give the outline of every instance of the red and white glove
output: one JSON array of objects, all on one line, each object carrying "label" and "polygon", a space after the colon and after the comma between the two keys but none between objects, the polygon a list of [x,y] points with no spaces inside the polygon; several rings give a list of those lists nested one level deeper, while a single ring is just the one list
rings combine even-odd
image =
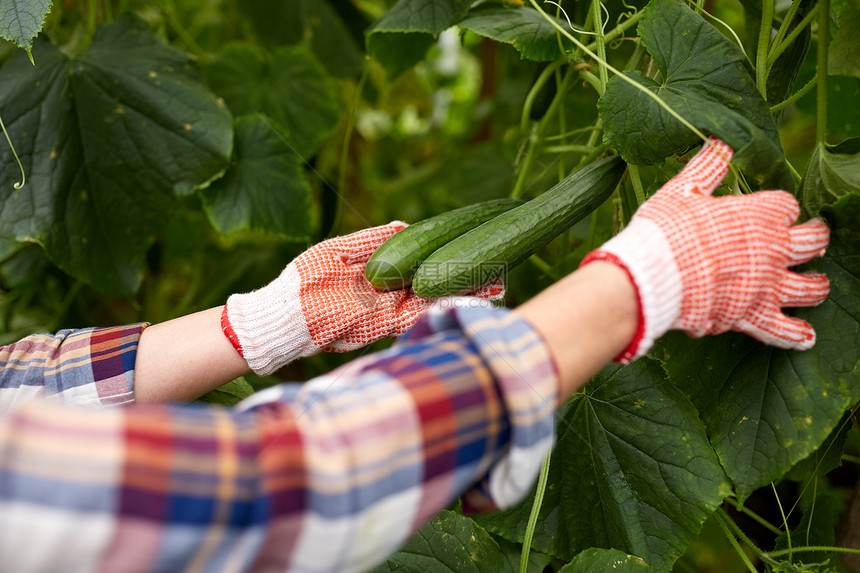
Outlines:
[{"label": "red and white glove", "polygon": [[794,226],[800,211],[796,198],[784,191],[762,191],[747,195],[712,197],[712,193],[726,175],[734,151],[723,142],[713,136],[697,155],[650,199],[643,204],[623,231],[584,259],[583,265],[596,260],[610,261],[626,269],[637,291],[640,311],[639,327],[633,341],[616,360],[626,362],[645,354],[657,338],[670,329],[681,329],[696,337],[733,330],[746,333],[761,341],[778,347],[805,350],[815,344],[815,332],[808,322],[782,314],[782,307],[813,306],[825,300],[829,292],[829,281],[823,274],[790,272],[786,268],[806,262],[823,253],[829,241],[829,229],[821,219],[815,219]]},{"label": "red and white glove", "polygon": [[[222,310],[221,325],[226,336],[256,374],[267,375],[294,359],[309,356],[322,351],[343,352],[356,349],[382,338],[399,336],[411,327],[432,303],[417,296],[408,288],[382,292],[373,288],[364,276],[366,261],[381,244],[408,224],[396,221],[386,225],[327,240],[312,247],[293,260],[275,281],[252,293],[231,295]],[[505,293],[501,281],[494,281],[473,294],[491,300],[501,299]]]}]

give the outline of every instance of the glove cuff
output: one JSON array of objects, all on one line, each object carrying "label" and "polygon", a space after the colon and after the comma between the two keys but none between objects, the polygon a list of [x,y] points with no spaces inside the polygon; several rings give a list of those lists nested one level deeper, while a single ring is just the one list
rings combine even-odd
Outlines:
[{"label": "glove cuff", "polygon": [[656,224],[644,218],[637,218],[632,221],[624,231],[587,256],[581,266],[596,260],[603,260],[617,265],[627,273],[636,291],[639,305],[639,324],[634,338],[625,350],[614,359],[618,362],[628,363],[644,355],[649,350],[656,340],[676,324],[681,313],[682,291],[681,273],[674,259],[668,240]]},{"label": "glove cuff", "polygon": [[270,374],[294,359],[310,355],[316,352],[302,312],[300,294],[301,280],[295,265],[291,263],[276,280],[261,289],[245,294],[234,294],[229,297],[222,313],[221,325],[225,335],[254,372],[261,376]]}]

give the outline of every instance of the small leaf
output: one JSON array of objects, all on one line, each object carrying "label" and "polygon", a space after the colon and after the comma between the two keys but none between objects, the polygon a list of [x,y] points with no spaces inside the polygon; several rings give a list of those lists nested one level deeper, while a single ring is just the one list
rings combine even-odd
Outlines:
[{"label": "small leaf", "polygon": [[414,534],[399,551],[389,556],[385,562],[372,570],[372,573],[386,573],[392,571],[407,573],[422,573],[438,571],[450,571],[460,573],[498,573],[503,570],[505,563],[500,555],[499,546],[488,533],[469,518],[451,511],[443,510]]},{"label": "small leaf", "polygon": [[[692,404],[675,388],[667,383],[658,363],[643,359],[625,367],[608,366],[596,376],[559,411],[558,441],[551,460],[549,481],[533,543],[536,549],[563,559],[569,559],[582,550],[592,547],[613,548],[640,556],[657,571],[667,571],[699,532],[703,523],[729,491],[724,473],[705,436],[704,429]],[[515,541],[521,541],[534,498],[532,494],[516,508],[483,516],[473,516],[476,521],[491,531]]]},{"label": "small leaf", "polygon": [[252,44],[237,42],[226,45],[215,59],[204,67],[204,74],[211,88],[226,101],[235,116],[259,113],[265,114],[285,129],[290,144],[302,160],[306,161],[315,155],[334,130],[340,118],[340,107],[335,82],[305,46],[285,46],[276,49],[270,56]]},{"label": "small leaf", "polygon": [[299,241],[308,241],[313,230],[311,208],[311,189],[303,175],[303,162],[292,150],[285,136],[264,115],[238,117],[235,123],[235,145],[232,163],[223,177],[201,192],[205,209],[213,225],[220,233],[227,234],[241,230],[250,230],[273,234]]},{"label": "small leaf", "polygon": [[51,8],[52,0],[0,0],[0,35],[26,51],[32,64],[33,60],[31,52],[33,41],[44,25],[45,20]]},{"label": "small leaf", "polygon": [[197,401],[203,403],[231,407],[237,404],[254,393],[253,387],[243,378],[239,377],[201,396]]},{"label": "small leaf", "polygon": [[186,54],[159,41],[141,20],[127,14],[114,23],[100,27],[88,49],[72,59],[42,38],[33,47],[40,65],[32,66],[22,53],[15,54],[0,72],[0,108],[27,174],[28,184],[16,191],[11,187],[20,174],[12,155],[4,153],[0,162],[0,236],[40,243],[52,261],[64,271],[103,291],[130,297],[140,285],[145,253],[164,225],[165,215],[173,206],[177,196],[188,195],[221,173],[226,167],[232,143],[232,119],[228,110],[198,79],[198,73]]},{"label": "small leaf", "polygon": [[458,23],[466,14],[473,0],[399,0],[367,33],[367,51],[383,65],[392,76],[397,76],[413,66],[420,60],[441,32]]},{"label": "small leaf", "polygon": [[[459,23],[459,27],[496,41],[510,44],[526,59],[538,61],[552,61],[560,56],[558,32],[542,15],[532,8],[523,6],[506,7],[494,5],[483,5],[472,10],[464,20]],[[562,38],[563,44],[569,48],[573,45],[568,39]]]},{"label": "small leaf", "polygon": [[581,552],[569,563],[560,569],[558,573],[606,573],[610,571],[614,573],[647,573],[655,570],[647,565],[642,559],[614,549],[604,549],[592,548]]},{"label": "small leaf", "polygon": [[[642,43],[654,59],[663,79],[661,83],[637,71],[624,73],[658,96],[681,116],[698,128],[718,136],[733,148],[735,163],[756,179],[759,186],[794,190],[794,181],[787,167],[775,123],[767,104],[756,87],[746,56],[734,43],[680,0],[652,0],[646,7],[638,28]],[[597,105],[605,126],[604,144],[618,151],[627,162],[639,165],[655,164],[700,142],[696,135],[639,89],[614,76]]]},{"label": "small leaf", "polygon": [[[831,209],[831,241],[826,254],[806,265],[803,269],[826,273],[832,288],[829,298],[818,307],[797,309],[792,314],[811,323],[817,332],[817,343],[812,349],[800,352],[769,347],[737,333],[694,339],[678,332],[671,333],[662,339],[655,354],[661,354],[670,380],[687,394],[701,412],[711,441],[736,488],[737,495],[742,501],[756,489],[781,477],[795,464],[817,450],[839,421],[846,408],[860,399],[860,301],[860,218],[855,216],[860,210],[860,195],[849,194]],[[834,224],[844,220],[845,226]]]},{"label": "small leaf", "polygon": [[817,215],[822,206],[835,202],[842,196],[849,193],[860,193],[860,138],[851,138],[837,145],[820,144],[816,145],[799,188],[798,195],[805,217],[811,217]]}]

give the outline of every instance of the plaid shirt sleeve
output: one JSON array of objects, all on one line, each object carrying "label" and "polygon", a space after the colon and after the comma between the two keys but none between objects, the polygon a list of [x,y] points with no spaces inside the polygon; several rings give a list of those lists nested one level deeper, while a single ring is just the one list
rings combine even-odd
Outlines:
[{"label": "plaid shirt sleeve", "polygon": [[233,410],[199,406],[145,405],[86,411],[36,399],[0,419],[0,561],[6,571],[102,571],[242,571],[339,572],[363,571],[383,560],[435,513],[468,490],[499,506],[511,505],[526,495],[554,438],[557,379],[550,356],[535,330],[505,310],[465,308],[429,312],[404,339],[386,351],[362,357],[302,385],[281,385],[256,394]]},{"label": "plaid shirt sleeve", "polygon": [[12,344],[0,347],[0,415],[39,396],[55,401],[87,408],[95,408],[133,402],[133,372],[139,338],[147,323],[120,327],[64,330],[57,333],[32,335]]}]

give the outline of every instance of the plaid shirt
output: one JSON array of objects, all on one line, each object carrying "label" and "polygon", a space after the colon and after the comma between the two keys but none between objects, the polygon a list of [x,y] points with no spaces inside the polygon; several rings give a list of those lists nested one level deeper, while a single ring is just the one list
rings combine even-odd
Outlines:
[{"label": "plaid shirt", "polygon": [[[357,359],[330,373],[301,385],[285,384],[257,393],[234,409],[196,406],[152,405],[86,410],[56,403],[115,404],[130,401],[137,340],[145,325],[79,331],[32,337],[0,350],[0,408],[7,410],[0,418],[0,570],[13,572],[242,571],[346,572],[366,570],[383,560],[428,519],[460,495],[475,509],[513,505],[529,492],[542,460],[553,443],[557,379],[548,352],[535,331],[508,311],[471,308],[430,312],[393,348]],[[29,400],[38,393],[54,400]]]}]

